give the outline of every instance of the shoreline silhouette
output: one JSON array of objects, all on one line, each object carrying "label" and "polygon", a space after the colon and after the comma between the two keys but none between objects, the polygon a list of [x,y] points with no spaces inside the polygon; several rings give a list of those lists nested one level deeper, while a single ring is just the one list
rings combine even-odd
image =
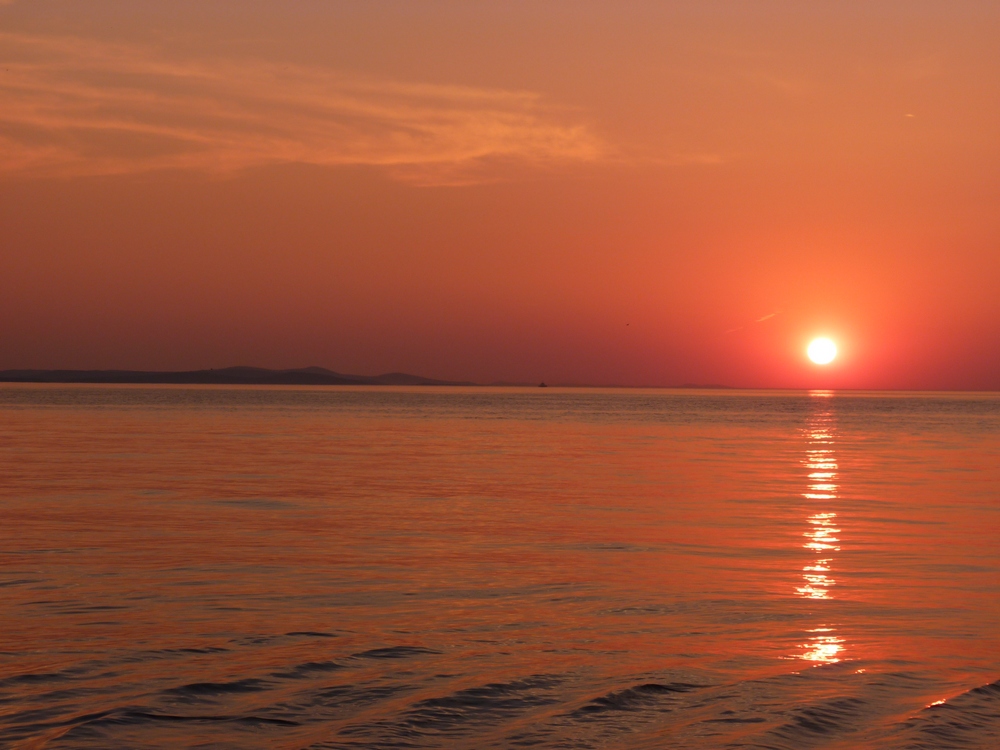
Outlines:
[{"label": "shoreline silhouette", "polygon": [[443,386],[476,385],[472,382],[440,380],[398,372],[367,376],[338,373],[321,367],[313,367],[279,370],[246,366],[184,371],[98,370],[55,370],[33,369],[0,371],[0,382],[45,383],[161,384],[290,385],[412,385]]}]

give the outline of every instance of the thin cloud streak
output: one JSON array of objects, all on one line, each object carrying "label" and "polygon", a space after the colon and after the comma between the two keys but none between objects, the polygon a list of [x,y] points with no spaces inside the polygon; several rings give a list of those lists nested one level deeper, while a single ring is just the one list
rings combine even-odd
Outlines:
[{"label": "thin cloud streak", "polygon": [[[764,322],[773,318],[780,314],[780,310],[766,315],[752,321],[756,324]],[[723,332],[723,335],[727,335],[738,332],[745,329],[747,327],[743,325],[728,329]]]},{"label": "thin cloud streak", "polygon": [[169,168],[224,172],[252,166],[279,163],[384,166],[400,179],[436,185],[487,181],[487,167],[500,161],[540,166],[595,161],[609,156],[607,147],[582,124],[570,122],[568,115],[530,92],[392,81],[351,75],[327,69],[250,60],[173,60],[138,47],[107,44],[84,39],[0,33],[0,172],[66,175],[119,174]]}]

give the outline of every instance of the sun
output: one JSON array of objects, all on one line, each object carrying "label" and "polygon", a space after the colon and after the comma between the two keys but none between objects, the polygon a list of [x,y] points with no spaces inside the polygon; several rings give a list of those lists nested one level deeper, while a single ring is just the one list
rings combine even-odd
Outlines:
[{"label": "sun", "polygon": [[826,365],[833,361],[836,357],[838,352],[836,344],[830,338],[821,337],[813,340],[808,346],[807,351],[807,355],[813,363],[821,365]]}]

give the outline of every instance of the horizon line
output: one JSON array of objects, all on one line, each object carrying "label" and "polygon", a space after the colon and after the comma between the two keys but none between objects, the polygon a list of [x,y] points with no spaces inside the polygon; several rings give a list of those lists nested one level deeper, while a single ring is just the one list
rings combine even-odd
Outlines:
[{"label": "horizon line", "polygon": [[[13,368],[0,370],[0,383],[83,385],[189,385],[299,386],[436,387],[471,387],[475,388],[504,387],[516,388],[649,389],[736,391],[857,392],[931,393],[999,393],[1000,389],[942,388],[874,388],[854,387],[840,388],[765,386],[745,386],[715,383],[646,384],[631,385],[616,383],[605,384],[570,382],[515,382],[503,381],[481,382],[432,378],[398,371],[369,375],[345,374],[317,365],[294,368],[269,368],[252,365],[234,365],[225,367],[176,370],[49,368]],[[237,377],[239,371],[258,375]],[[208,373],[216,373],[222,376],[214,380]]]}]

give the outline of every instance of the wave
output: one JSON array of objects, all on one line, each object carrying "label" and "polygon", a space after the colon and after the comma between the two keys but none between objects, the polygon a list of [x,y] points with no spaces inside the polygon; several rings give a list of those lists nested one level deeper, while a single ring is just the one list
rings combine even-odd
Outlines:
[{"label": "wave", "polygon": [[1000,680],[992,683],[971,689],[952,698],[934,703],[903,724],[900,731],[906,737],[905,746],[907,750],[936,750],[943,748],[958,750],[986,748],[994,749],[1000,747]]},{"label": "wave", "polygon": [[[242,647],[262,656],[256,673],[214,674],[204,672],[236,664],[237,646],[198,646],[129,652],[76,669],[15,675],[0,680],[0,700],[6,708],[23,707],[0,718],[0,745],[39,748],[166,748],[188,746],[258,748],[281,746],[328,750],[391,748],[470,750],[482,748],[627,748],[631,750],[806,750],[810,748],[873,748],[899,750],[994,750],[1000,746],[1000,681],[970,689],[928,706],[928,698],[942,687],[931,675],[907,669],[864,669],[855,661],[731,682],[702,672],[665,671],[600,678],[581,670],[511,675],[506,679],[476,682],[477,669],[446,651],[417,644],[399,644],[310,658],[287,657],[319,654],[340,642],[307,630],[239,640]],[[123,682],[125,666],[139,662],[144,658],[144,669]]]}]

